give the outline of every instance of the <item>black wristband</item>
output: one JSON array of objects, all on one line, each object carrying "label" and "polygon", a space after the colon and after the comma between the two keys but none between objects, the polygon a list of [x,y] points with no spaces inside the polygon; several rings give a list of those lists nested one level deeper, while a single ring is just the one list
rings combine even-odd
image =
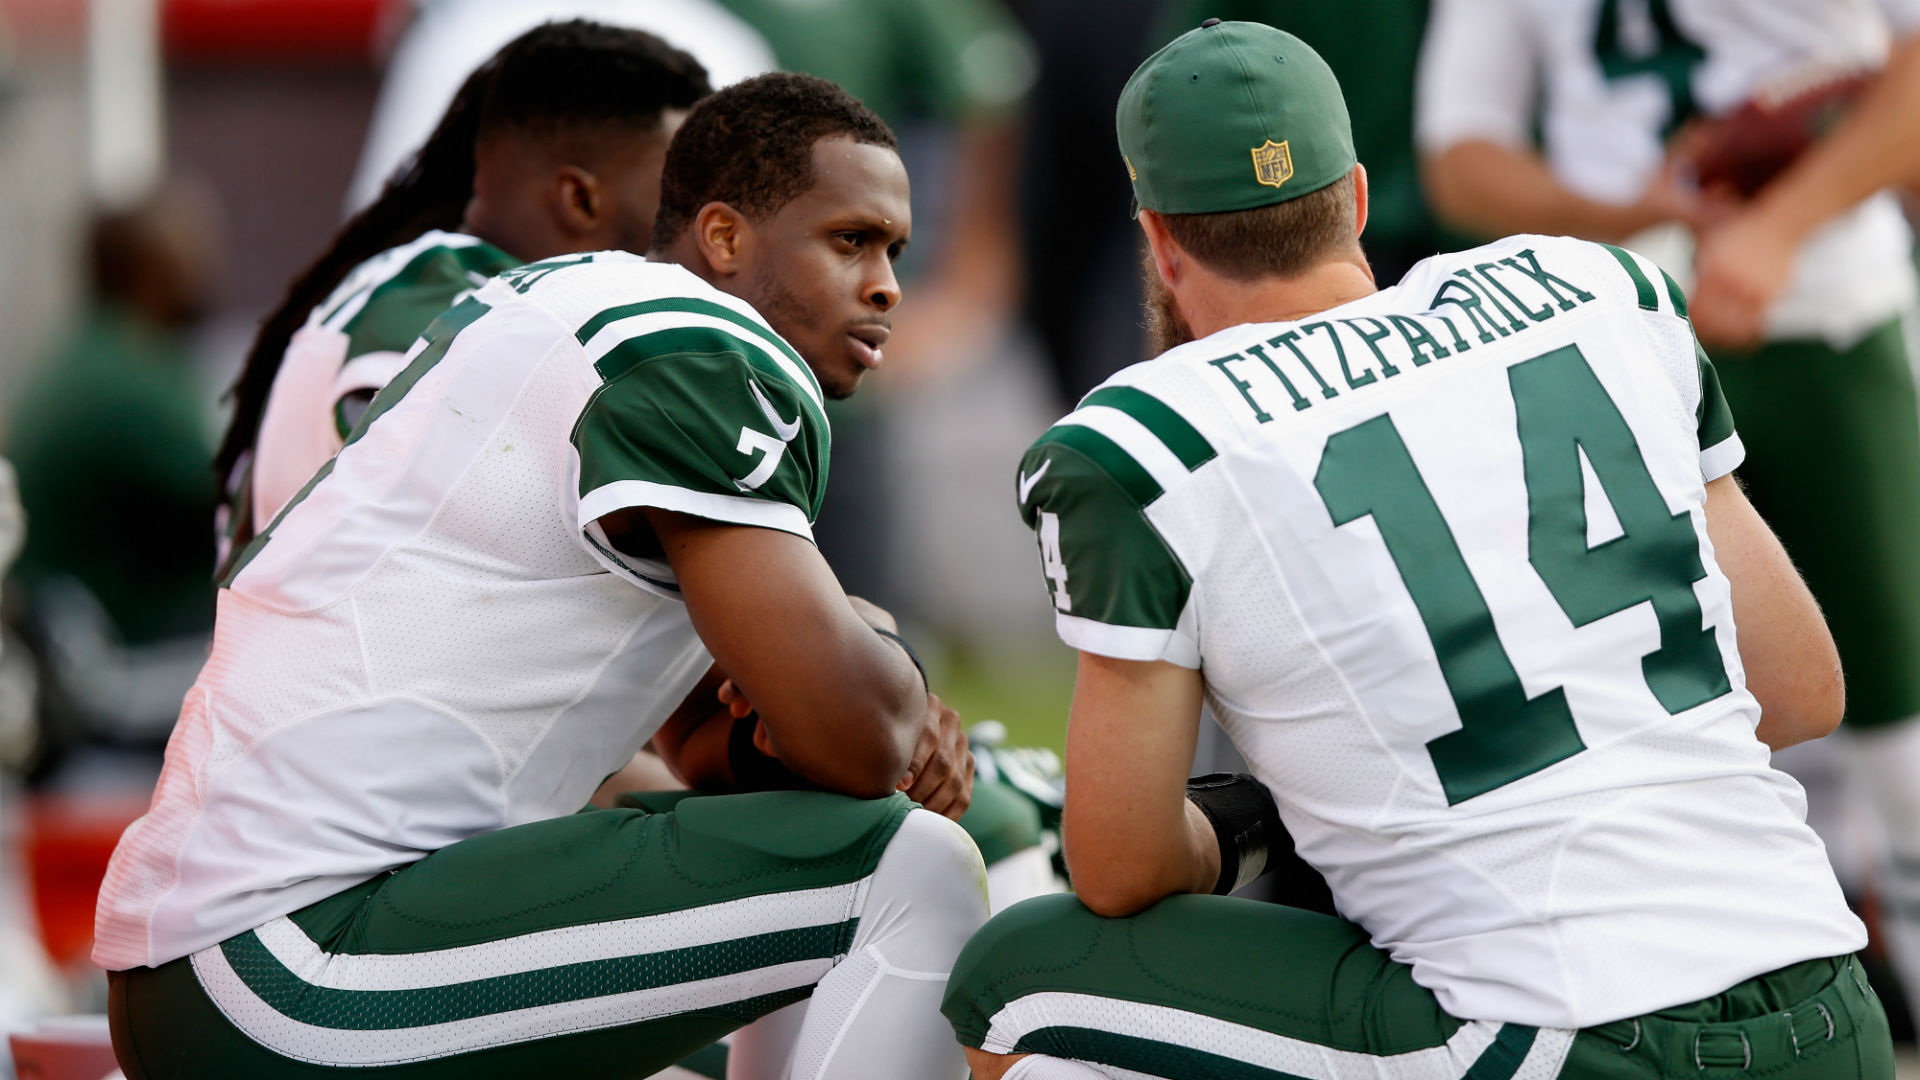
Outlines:
[{"label": "black wristband", "polygon": [[1212,825],[1220,853],[1220,874],[1212,893],[1223,896],[1256,879],[1266,869],[1270,851],[1289,842],[1270,791],[1251,775],[1218,773],[1189,779],[1187,795]]},{"label": "black wristband", "polygon": [[899,634],[877,627],[873,627],[875,633],[898,644],[902,650],[906,653],[923,680],[923,688],[930,692],[930,682],[926,669],[915,651]]},{"label": "black wristband", "polygon": [[742,792],[804,789],[812,786],[776,759],[762,752],[754,745],[754,734],[759,722],[757,716],[750,714],[735,720],[729,734],[728,758],[734,781],[734,790]]}]

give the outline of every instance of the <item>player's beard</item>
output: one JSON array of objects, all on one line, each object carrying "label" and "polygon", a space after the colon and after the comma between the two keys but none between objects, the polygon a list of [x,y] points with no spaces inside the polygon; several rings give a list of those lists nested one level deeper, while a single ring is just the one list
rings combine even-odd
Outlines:
[{"label": "player's beard", "polygon": [[1150,251],[1144,255],[1143,266],[1145,328],[1148,334],[1152,355],[1156,356],[1170,349],[1194,340],[1195,335],[1178,310],[1174,297],[1161,279]]},{"label": "player's beard", "polygon": [[[805,327],[812,316],[809,305],[774,273],[764,270],[753,293],[756,298],[750,301],[777,331],[782,327]],[[860,378],[858,369],[848,372],[832,366],[824,370],[809,363],[825,397],[835,400],[846,400],[857,391]]]}]

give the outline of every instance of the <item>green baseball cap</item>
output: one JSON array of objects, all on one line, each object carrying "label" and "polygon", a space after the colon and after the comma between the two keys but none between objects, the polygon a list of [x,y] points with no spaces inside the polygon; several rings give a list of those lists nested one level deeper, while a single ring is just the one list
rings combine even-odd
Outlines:
[{"label": "green baseball cap", "polygon": [[1246,210],[1315,192],[1347,174],[1356,162],[1349,116],[1339,84],[1325,61],[1300,38],[1261,23],[1211,19],[1152,54],[1133,74],[1120,94],[1116,118],[1118,139],[1138,206],[1177,215]]}]

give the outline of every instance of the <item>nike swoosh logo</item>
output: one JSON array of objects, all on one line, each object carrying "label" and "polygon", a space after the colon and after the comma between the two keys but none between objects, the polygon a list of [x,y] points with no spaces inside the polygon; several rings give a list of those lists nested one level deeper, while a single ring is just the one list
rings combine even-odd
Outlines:
[{"label": "nike swoosh logo", "polygon": [[756,382],[750,381],[750,388],[765,416],[782,442],[791,442],[799,432],[801,425],[798,415],[792,422],[783,421]]},{"label": "nike swoosh logo", "polygon": [[1034,487],[1051,466],[1051,459],[1046,459],[1043,463],[1030,477],[1023,472],[1019,475],[1018,482],[1020,504],[1025,505]]}]

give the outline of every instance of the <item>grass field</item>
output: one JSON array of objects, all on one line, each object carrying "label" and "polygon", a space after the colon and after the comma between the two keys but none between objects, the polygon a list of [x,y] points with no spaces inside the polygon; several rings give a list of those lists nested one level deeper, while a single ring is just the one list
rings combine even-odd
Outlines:
[{"label": "grass field", "polygon": [[933,689],[960,714],[966,726],[985,720],[998,720],[1007,727],[1009,746],[1048,747],[1063,753],[1067,712],[1071,700],[1075,653],[1056,642],[1038,642],[1030,649],[1016,653],[998,652],[992,656],[960,648],[947,648],[932,666]]}]

